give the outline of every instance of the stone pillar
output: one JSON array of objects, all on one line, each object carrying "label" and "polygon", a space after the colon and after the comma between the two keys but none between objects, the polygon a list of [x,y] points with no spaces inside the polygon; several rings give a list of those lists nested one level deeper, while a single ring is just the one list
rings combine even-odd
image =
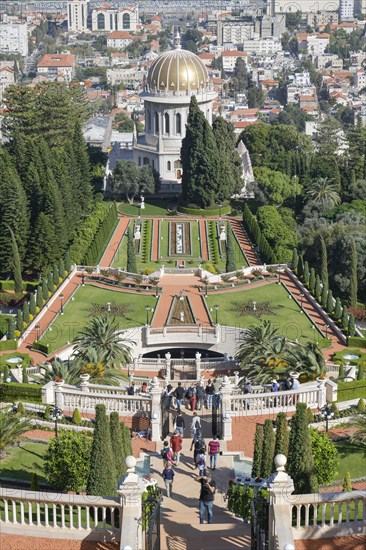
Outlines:
[{"label": "stone pillar", "polygon": [[81,391],[85,392],[89,392],[90,391],[89,384],[90,375],[88,374],[81,374],[80,377],[81,381],[80,386]]},{"label": "stone pillar", "polygon": [[[288,497],[294,492],[294,484],[292,479],[285,471],[285,465],[287,461],[286,457],[279,453],[274,459],[276,468],[276,472],[269,477],[267,481],[267,485],[269,493],[269,550],[275,550],[279,547],[284,548],[288,545],[294,545],[294,540],[293,536],[291,512],[291,507],[288,501]],[[275,522],[274,507],[281,504],[281,522]]]},{"label": "stone pillar", "polygon": [[131,386],[134,380],[134,373],[130,373],[129,378],[129,385]]},{"label": "stone pillar", "polygon": [[234,385],[237,387],[239,383],[240,379],[239,375],[239,371],[234,371]]},{"label": "stone pillar", "polygon": [[56,406],[61,408],[63,407],[63,403],[62,386],[64,384],[64,380],[61,380],[53,383],[55,384],[54,388],[55,396],[54,394],[55,400],[55,404]]},{"label": "stone pillar", "polygon": [[152,441],[161,441],[161,387],[160,389],[158,378],[155,376],[152,381],[150,395],[151,393],[151,437]]},{"label": "stone pillar", "polygon": [[326,403],[326,390],[325,386],[326,382],[326,378],[317,377],[319,378],[317,378],[318,386],[317,384],[318,392],[318,407],[319,409],[323,407]]},{"label": "stone pillar", "polygon": [[224,376],[222,385],[220,391],[222,398],[222,403],[223,425],[223,440],[232,440],[232,427],[231,404],[231,397],[232,385],[230,380],[228,376]]},{"label": "stone pillar", "polygon": [[171,354],[172,353],[168,352],[165,354],[166,364],[166,376],[170,381],[171,377]]},{"label": "stone pillar", "polygon": [[135,472],[136,459],[132,456],[126,456],[127,474],[123,479],[118,491],[121,501],[121,507],[123,507],[123,512],[120,516],[121,526],[121,541],[123,541],[123,548],[130,548],[134,549],[143,547],[142,540],[142,494],[145,490],[145,486],[141,478]]},{"label": "stone pillar", "polygon": [[221,342],[220,341],[220,334],[221,328],[219,324],[216,324],[214,328],[214,333],[216,340],[217,343]]},{"label": "stone pillar", "polygon": [[201,353],[197,351],[195,355],[195,359],[196,375],[196,379],[199,380],[201,375]]}]

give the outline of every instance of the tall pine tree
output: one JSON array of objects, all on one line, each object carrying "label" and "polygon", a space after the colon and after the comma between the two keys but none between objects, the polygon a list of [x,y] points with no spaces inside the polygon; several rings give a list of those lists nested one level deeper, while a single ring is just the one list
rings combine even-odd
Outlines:
[{"label": "tall pine tree", "polygon": [[262,459],[263,449],[263,427],[261,424],[257,424],[256,427],[254,442],[254,451],[252,469],[252,477],[256,478],[261,476]]},{"label": "tall pine tree", "polygon": [[351,240],[350,261],[351,265],[350,266],[350,271],[349,275],[350,281],[347,294],[347,302],[350,307],[357,307],[357,294],[358,290],[357,271],[357,255],[355,243],[354,239]]},{"label": "tall pine tree", "polygon": [[10,227],[8,229],[10,233],[11,237],[12,257],[12,269],[14,281],[14,289],[16,293],[22,293],[23,289],[22,277],[21,270],[21,266],[18,248],[14,233]]},{"label": "tall pine tree", "polygon": [[295,415],[291,418],[291,428],[289,442],[289,449],[287,466],[287,470],[294,482],[296,494],[312,493],[318,490],[316,477],[314,467],[314,461],[312,453],[312,448],[308,424],[307,407],[305,403],[297,403]]},{"label": "tall pine tree", "polygon": [[328,262],[327,251],[325,243],[323,236],[319,236],[320,246],[320,276],[322,283],[326,285],[328,289],[329,285],[328,266]]},{"label": "tall pine tree", "polygon": [[90,468],[87,486],[87,494],[99,496],[111,496],[115,495],[117,488],[117,476],[113,454],[110,429],[105,407],[104,405],[100,404],[95,407],[95,421],[92,448],[90,460]]},{"label": "tall pine tree", "polygon": [[226,253],[226,271],[227,273],[236,271],[235,246],[235,238],[232,231],[231,225],[228,222],[227,226],[227,230]]}]

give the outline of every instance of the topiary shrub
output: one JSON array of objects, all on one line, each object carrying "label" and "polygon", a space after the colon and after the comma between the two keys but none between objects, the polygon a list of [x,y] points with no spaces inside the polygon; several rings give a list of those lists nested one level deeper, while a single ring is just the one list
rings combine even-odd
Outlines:
[{"label": "topiary shrub", "polygon": [[365,401],[363,399],[359,399],[358,403],[357,404],[357,411],[360,413],[365,413],[366,409]]},{"label": "topiary shrub", "polygon": [[17,412],[21,414],[24,414],[26,411],[24,404],[21,402],[19,402],[17,408]]},{"label": "topiary shrub", "polygon": [[72,423],[75,425],[81,425],[82,421],[81,413],[80,412],[78,408],[75,408],[73,412],[72,419]]},{"label": "topiary shrub", "polygon": [[33,491],[38,491],[40,490],[39,481],[38,475],[35,473],[33,473],[32,476],[30,490]]},{"label": "topiary shrub", "polygon": [[51,421],[52,407],[50,404],[47,404],[43,415],[43,419],[46,421]]},{"label": "topiary shrub", "polygon": [[349,472],[346,472],[344,476],[344,479],[342,489],[343,492],[347,492],[352,491],[352,486],[351,477]]}]

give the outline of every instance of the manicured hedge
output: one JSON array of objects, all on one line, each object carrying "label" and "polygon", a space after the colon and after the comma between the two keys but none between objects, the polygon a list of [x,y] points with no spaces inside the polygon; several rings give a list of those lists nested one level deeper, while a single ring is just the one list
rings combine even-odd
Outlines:
[{"label": "manicured hedge", "polygon": [[152,221],[151,219],[147,219],[144,223],[144,229],[142,239],[141,257],[143,263],[150,261],[150,254],[152,239]]},{"label": "manicured hedge", "polygon": [[355,380],[351,382],[340,382],[338,385],[338,393],[337,402],[344,401],[355,399],[366,399],[366,379],[360,380]]},{"label": "manicured hedge", "polygon": [[49,354],[49,344],[44,344],[40,342],[34,342],[32,345],[32,349],[35,350],[39,351],[47,355]]},{"label": "manicured hedge", "polygon": [[0,385],[0,401],[5,402],[13,402],[20,401],[24,402],[41,403],[42,401],[42,386],[33,384],[11,383],[4,383]]},{"label": "manicured hedge", "polygon": [[[0,290],[7,290],[13,291],[15,290],[14,281],[15,280],[0,280]],[[23,282],[23,290],[27,291],[31,291],[35,289],[39,283],[35,282]]]},{"label": "manicured hedge", "polygon": [[353,347],[366,348],[366,338],[360,337],[350,337],[348,340],[348,345],[349,347]]},{"label": "manicured hedge", "polygon": [[227,214],[231,212],[231,205],[227,205],[222,207],[221,209],[216,207],[214,208],[201,209],[197,208],[192,208],[184,206],[179,204],[178,207],[178,211],[185,214],[189,215],[198,216],[211,216],[222,215]]},{"label": "manicured hedge", "polygon": [[11,350],[16,350],[17,348],[17,340],[3,340],[5,341],[0,341],[0,351]]},{"label": "manicured hedge", "polygon": [[215,264],[219,262],[220,258],[220,254],[218,240],[217,235],[216,222],[212,220],[207,222],[207,229],[209,249],[209,256],[211,261]]}]

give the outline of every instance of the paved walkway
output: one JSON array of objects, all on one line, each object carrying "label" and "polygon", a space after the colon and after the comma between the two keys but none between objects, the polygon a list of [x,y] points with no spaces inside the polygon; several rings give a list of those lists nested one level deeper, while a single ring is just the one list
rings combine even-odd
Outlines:
[{"label": "paved walkway", "polygon": [[249,265],[260,265],[261,261],[254,248],[248,238],[244,230],[242,222],[238,220],[230,220],[230,223],[233,230],[241,247],[244,252],[248,262],[249,262]]},{"label": "paved walkway", "polygon": [[199,222],[200,233],[201,245],[201,249],[202,259],[204,260],[208,260],[209,258],[209,254],[207,238],[206,223],[204,219],[200,219]]},{"label": "paved walkway", "polygon": [[[128,218],[124,218],[120,217],[117,226],[101,259],[99,264],[104,267],[110,266],[121,242],[124,235],[128,226],[130,219]],[[121,268],[126,267],[124,266],[120,266]]]}]

